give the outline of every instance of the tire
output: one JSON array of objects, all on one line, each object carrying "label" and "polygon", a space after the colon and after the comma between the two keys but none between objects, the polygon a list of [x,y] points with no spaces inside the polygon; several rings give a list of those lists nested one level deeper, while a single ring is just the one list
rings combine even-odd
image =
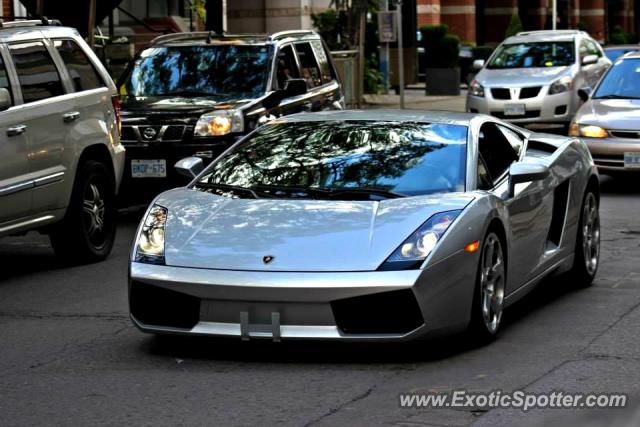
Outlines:
[{"label": "tire", "polygon": [[591,286],[597,272],[599,264],[600,246],[600,232],[599,203],[598,198],[593,189],[588,188],[583,198],[580,213],[580,219],[576,239],[574,262],[573,266],[568,275],[575,286],[583,288]]},{"label": "tire", "polygon": [[105,165],[97,161],[89,160],[79,166],[76,176],[69,205],[64,219],[53,227],[50,233],[50,239],[57,256],[70,263],[85,263],[101,261],[109,255],[114,243],[116,227],[116,212],[114,184],[112,176]]},{"label": "tire", "polygon": [[472,304],[470,323],[467,332],[470,338],[478,344],[487,344],[496,338],[501,322],[503,311],[507,268],[504,255],[503,243],[499,236],[493,231],[489,230],[482,243],[482,251],[480,255],[477,275]]}]

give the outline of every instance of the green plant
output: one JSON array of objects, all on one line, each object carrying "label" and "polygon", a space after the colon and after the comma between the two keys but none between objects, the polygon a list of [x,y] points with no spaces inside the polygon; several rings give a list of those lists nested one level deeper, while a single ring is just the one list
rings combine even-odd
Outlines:
[{"label": "green plant", "polygon": [[620,25],[615,25],[617,26],[614,26],[611,32],[609,39],[609,43],[612,44],[627,44],[628,42],[628,38],[623,29]]},{"label": "green plant", "polygon": [[519,15],[515,14],[513,15],[512,15],[509,23],[506,30],[505,34],[505,38],[511,37],[524,30],[523,25],[519,16]]},{"label": "green plant", "polygon": [[457,67],[459,54],[460,40],[457,36],[448,33],[448,25],[440,24],[442,25],[427,25],[420,28],[422,34],[425,51],[425,60],[427,68],[453,68]]},{"label": "green plant", "polygon": [[484,45],[482,46],[477,46],[472,48],[472,55],[474,60],[477,59],[482,59],[486,61],[491,55],[493,53],[494,49],[495,48],[488,46]]},{"label": "green plant", "polygon": [[378,69],[378,63],[376,59],[372,58],[367,58],[365,63],[364,82],[364,89],[365,93],[373,93],[377,94],[382,92],[384,88],[384,81],[383,76]]},{"label": "green plant", "polygon": [[578,21],[576,28],[581,31],[588,31],[587,25],[583,22],[581,20],[579,23]]},{"label": "green plant", "polygon": [[345,46],[341,44],[341,40],[340,35],[342,31],[342,27],[339,14],[335,9],[328,9],[327,10],[316,14],[314,13],[311,14],[312,23],[314,27],[326,42],[330,49],[335,50],[345,48]]}]

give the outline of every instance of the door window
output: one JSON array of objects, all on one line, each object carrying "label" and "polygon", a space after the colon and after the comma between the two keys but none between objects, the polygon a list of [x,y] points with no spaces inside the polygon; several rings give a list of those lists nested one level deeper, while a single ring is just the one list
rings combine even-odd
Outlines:
[{"label": "door window", "polygon": [[582,39],[584,40],[581,40],[579,48],[579,53],[581,60],[585,58],[584,57],[590,54],[589,51],[589,47],[586,40]]},{"label": "door window", "polygon": [[523,147],[524,143],[524,139],[518,134],[512,130],[503,126],[499,126],[499,130],[500,129],[511,146],[516,153],[519,159],[522,152]]},{"label": "door window", "polygon": [[595,42],[591,40],[587,40],[588,50],[588,54],[595,55],[599,57],[602,57],[602,53],[601,51]]},{"label": "door window", "polygon": [[15,44],[9,46],[15,66],[22,91],[23,99],[24,103],[32,102],[57,96],[64,94],[62,83],[57,69],[51,57],[42,42],[31,42],[27,43]]},{"label": "door window", "polygon": [[293,50],[292,45],[286,45],[279,50],[278,57],[278,61],[276,70],[277,80],[277,89],[284,89],[286,81],[290,79],[299,78],[300,75]]},{"label": "door window", "polygon": [[2,88],[7,89],[11,97],[11,105],[15,104],[14,103],[13,99],[13,95],[9,81],[7,72],[5,66],[4,62],[1,56],[0,57],[0,88]]},{"label": "door window", "polygon": [[512,163],[518,160],[519,155],[504,134],[495,123],[485,123],[480,130],[479,142],[478,144],[480,155],[484,161],[488,172],[494,185],[498,183],[506,173]]},{"label": "door window", "polygon": [[322,82],[323,84],[331,82],[335,76],[333,75],[331,66],[328,58],[328,54],[325,49],[321,40],[313,40],[311,44],[315,53],[320,69]]},{"label": "door window", "polygon": [[478,156],[477,173],[477,185],[478,189],[483,190],[490,190],[493,186],[493,184],[486,165],[481,155]]},{"label": "door window", "polygon": [[307,86],[310,88],[318,86],[322,84],[322,79],[320,70],[311,46],[307,41],[303,43],[297,43],[295,47],[300,63],[302,77],[307,81]]},{"label": "door window", "polygon": [[57,50],[64,62],[66,66],[76,92],[94,89],[106,86],[104,82],[85,53],[79,45],[72,40],[55,40],[54,44]]}]

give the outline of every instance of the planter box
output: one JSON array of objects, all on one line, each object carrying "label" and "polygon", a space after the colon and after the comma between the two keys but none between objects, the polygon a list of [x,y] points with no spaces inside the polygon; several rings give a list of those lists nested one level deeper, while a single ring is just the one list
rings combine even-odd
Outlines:
[{"label": "planter box", "polygon": [[460,94],[460,68],[425,68],[426,94],[429,95],[448,95],[455,96]]}]

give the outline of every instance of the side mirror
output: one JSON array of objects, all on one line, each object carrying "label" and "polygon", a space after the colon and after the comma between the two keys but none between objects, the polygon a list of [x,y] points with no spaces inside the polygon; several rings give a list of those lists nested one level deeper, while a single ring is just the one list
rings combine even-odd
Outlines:
[{"label": "side mirror", "polygon": [[579,89],[578,89],[577,93],[579,97],[583,102],[587,102],[588,101],[590,97],[592,92],[592,88],[590,87],[584,87]]},{"label": "side mirror", "polygon": [[483,68],[485,64],[485,60],[483,59],[477,59],[473,61],[472,68],[475,70],[479,70]]},{"label": "side mirror", "polygon": [[598,58],[599,59],[597,55],[587,55],[583,57],[581,62],[583,66],[584,65],[589,65],[598,62]]},{"label": "side mirror", "polygon": [[513,163],[509,169],[509,198],[514,197],[516,184],[543,180],[550,175],[549,167],[543,165],[531,163]]},{"label": "side mirror", "polygon": [[0,110],[4,110],[8,108],[12,105],[12,101],[10,92],[5,88],[0,88]]},{"label": "side mirror", "polygon": [[263,106],[266,110],[270,110],[278,106],[284,97],[284,90],[277,90],[270,93],[263,98],[261,102]]},{"label": "side mirror", "polygon": [[198,157],[189,157],[179,160],[174,166],[178,174],[191,178],[194,178],[198,175],[204,170],[204,165],[202,159]]},{"label": "side mirror", "polygon": [[307,83],[305,79],[301,78],[297,78],[293,79],[290,79],[285,82],[284,92],[286,97],[290,97],[295,96],[302,95],[307,93]]}]

